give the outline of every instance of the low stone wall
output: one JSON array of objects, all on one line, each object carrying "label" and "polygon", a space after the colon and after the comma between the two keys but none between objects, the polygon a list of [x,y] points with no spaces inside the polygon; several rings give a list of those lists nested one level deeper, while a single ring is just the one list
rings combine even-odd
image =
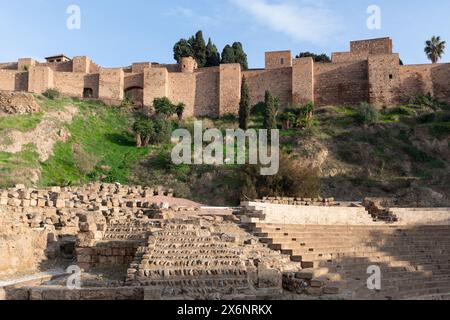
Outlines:
[{"label": "low stone wall", "polygon": [[450,208],[392,208],[388,211],[395,216],[399,221],[395,224],[402,225],[450,225]]},{"label": "low stone wall", "polygon": [[262,221],[257,216],[251,217],[249,222],[262,222],[274,224],[291,224],[314,225],[373,225],[374,223],[364,207],[316,206],[309,206],[287,205],[273,204],[253,202],[246,202],[242,204],[248,210],[259,211],[261,215]]},{"label": "low stone wall", "polygon": [[[244,202],[242,222],[249,223],[262,222],[272,224],[290,224],[313,225],[379,225],[387,222],[383,221],[376,221],[365,208],[356,204],[352,206],[340,206],[290,205],[256,202]],[[450,225],[450,208],[392,208],[388,210],[391,215],[396,218],[395,221],[389,222],[393,225]]]}]

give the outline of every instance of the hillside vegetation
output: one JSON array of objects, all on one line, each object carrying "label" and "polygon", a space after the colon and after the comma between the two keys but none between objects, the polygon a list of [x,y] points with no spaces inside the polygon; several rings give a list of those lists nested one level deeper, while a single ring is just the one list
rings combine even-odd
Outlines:
[{"label": "hillside vegetation", "polygon": [[[450,169],[450,119],[448,107],[432,103],[423,99],[406,105],[386,108],[369,121],[363,121],[369,117],[363,114],[363,106],[355,107],[330,106],[315,109],[308,125],[299,127],[282,125],[281,138],[284,162],[278,176],[262,181],[252,176],[252,169],[235,165],[223,166],[175,166],[170,159],[171,146],[165,143],[137,148],[133,128],[138,115],[130,108],[114,108],[99,102],[60,98],[50,99],[38,96],[41,112],[26,115],[0,117],[0,187],[4,188],[19,183],[38,186],[65,185],[76,185],[94,181],[116,182],[145,185],[163,185],[175,189],[175,195],[213,205],[236,205],[242,196],[263,196],[261,192],[290,195],[287,189],[294,188],[305,197],[319,194],[324,197],[334,197],[345,200],[357,200],[367,196],[394,197],[397,205],[430,205],[443,206],[450,205]],[[33,142],[23,146],[19,152],[3,152],[12,141],[8,141],[8,133],[15,131],[27,132],[36,128],[46,115],[57,110],[62,111],[70,107],[77,110],[70,122],[60,124],[65,136],[55,142],[51,155],[44,160]],[[237,128],[240,122],[233,116],[227,116],[216,120],[204,119],[204,127]],[[263,118],[256,114],[249,119],[250,128],[261,128]],[[180,126],[192,130],[193,119],[186,119],[180,122],[173,120],[174,127]],[[272,186],[264,192],[263,184]],[[291,115],[286,115],[283,119],[288,120]]]}]

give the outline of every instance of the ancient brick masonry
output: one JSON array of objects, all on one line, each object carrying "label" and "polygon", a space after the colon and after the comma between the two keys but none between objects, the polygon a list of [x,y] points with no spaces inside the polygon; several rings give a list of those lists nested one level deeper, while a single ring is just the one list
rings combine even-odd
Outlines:
[{"label": "ancient brick masonry", "polygon": [[182,102],[186,104],[185,115],[217,117],[229,113],[238,113],[241,78],[245,77],[249,86],[252,105],[264,100],[264,91],[269,90],[279,97],[283,106],[313,101],[317,105],[356,105],[362,102],[368,102],[380,107],[408,101],[410,97],[420,93],[429,93],[444,101],[450,102],[450,64],[400,65],[399,53],[393,53],[393,40],[386,38],[351,42],[350,52],[337,52],[332,54],[332,63],[316,63],[310,58],[293,59],[290,51],[267,52],[265,69],[242,70],[239,64],[227,64],[209,68],[198,68],[196,62],[191,58],[184,58],[177,64],[164,65],[150,62],[135,63],[128,67],[111,69],[102,68],[87,57],[75,57],[71,60],[64,56],[49,58],[46,63],[41,63],[29,58],[19,59],[18,62],[0,64],[0,90],[41,93],[50,88],[56,88],[65,95],[74,97],[99,99],[111,104],[120,104],[125,97],[132,99],[136,104],[151,107],[155,98],[166,96],[176,103]]}]

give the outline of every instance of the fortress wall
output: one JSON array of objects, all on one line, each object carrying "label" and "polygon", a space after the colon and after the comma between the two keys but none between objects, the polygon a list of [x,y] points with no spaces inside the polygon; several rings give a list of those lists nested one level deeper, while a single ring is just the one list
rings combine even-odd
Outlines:
[{"label": "fortress wall", "polygon": [[292,58],[291,51],[277,51],[275,52],[266,52],[265,55],[265,68],[266,70],[271,69],[283,68],[288,67],[292,67]]},{"label": "fortress wall", "polygon": [[27,72],[17,72],[15,76],[15,91],[28,91],[28,81],[29,73]]},{"label": "fortress wall", "polygon": [[143,73],[137,73],[139,74],[132,73],[134,74],[128,74],[124,76],[124,89],[126,90],[130,88],[135,87],[143,88],[144,84],[144,77]]},{"label": "fortress wall", "polygon": [[74,57],[72,63],[72,68],[74,73],[85,73],[85,74],[90,72],[90,65],[91,61],[88,57],[84,56],[79,56],[81,57]]},{"label": "fortress wall", "polygon": [[386,38],[373,39],[367,40],[354,41],[350,42],[351,52],[356,53],[367,52],[371,54],[392,54],[393,48],[392,40],[386,37]]},{"label": "fortress wall", "polygon": [[84,73],[60,72],[54,72],[54,87],[60,92],[65,95],[72,97],[83,97],[84,83]]},{"label": "fortress wall", "polygon": [[185,104],[184,117],[191,117],[195,114],[194,110],[197,86],[196,88],[196,75],[193,73],[168,73],[168,97],[173,103],[177,104],[181,102]]},{"label": "fortress wall", "polygon": [[28,90],[32,93],[36,93],[40,94],[46,91],[46,90],[54,87],[54,72],[50,67],[42,65],[38,65],[29,69],[29,73]]},{"label": "fortress wall", "polygon": [[[220,116],[219,105],[220,103],[219,99],[220,81],[221,76],[220,73],[220,68],[216,67],[217,68],[208,68],[205,73],[201,71],[195,73],[196,77],[196,86],[194,116],[198,117],[207,116],[214,118]],[[231,91],[230,95],[237,95],[237,90],[236,86],[226,88]],[[239,101],[240,99],[240,77],[236,80],[239,84]],[[236,100],[236,96],[234,98],[234,104]]]},{"label": "fortress wall", "polygon": [[0,69],[0,90],[13,91],[16,89],[16,75],[18,72],[14,70],[12,70]]},{"label": "fortress wall", "polygon": [[310,102],[314,102],[314,63],[312,58],[302,58],[293,60],[292,77],[292,104],[302,104]]},{"label": "fortress wall", "polygon": [[388,54],[386,55],[374,55],[369,57],[368,62],[369,92],[369,102],[376,106],[387,106],[395,104],[400,101],[401,91],[400,86],[401,82],[400,77],[400,73],[399,54]]},{"label": "fortress wall", "polygon": [[84,75],[84,87],[92,89],[93,95],[93,97],[91,98],[98,99],[99,97],[99,74],[88,74]]},{"label": "fortress wall", "polygon": [[220,64],[219,89],[219,116],[231,113],[233,114],[237,114],[239,110],[239,106],[241,94],[241,83],[242,79],[241,66],[240,64]]},{"label": "fortress wall", "polygon": [[291,104],[292,100],[292,75],[293,73],[292,68],[278,68],[280,69],[262,70],[249,70],[243,72],[249,86],[250,98],[252,106],[264,100],[266,90],[270,90],[272,94],[280,98],[281,108]]},{"label": "fortress wall", "polygon": [[124,73],[122,69],[105,69],[101,68],[99,76],[99,98],[114,103],[121,103],[124,97]]},{"label": "fortress wall", "polygon": [[352,52],[335,52],[337,53],[332,53],[332,63],[345,63],[352,62],[367,61],[369,54],[368,52],[362,52],[358,53]]},{"label": "fortress wall", "polygon": [[147,68],[151,68],[151,63],[147,62],[142,62],[144,63],[133,63],[132,66],[132,73],[143,73],[144,69]]},{"label": "fortress wall", "polygon": [[431,93],[439,99],[450,103],[450,64],[425,64],[423,65],[414,65],[400,66],[400,74],[402,101],[406,102],[409,98],[419,94],[426,94]]},{"label": "fortress wall", "polygon": [[358,62],[338,63],[314,63],[314,73],[315,77],[314,84],[314,89],[315,103],[317,106],[330,105],[356,105],[368,100],[367,62],[363,61]]},{"label": "fortress wall", "polygon": [[0,63],[0,69],[13,70],[18,70],[18,62],[11,62],[7,63]]},{"label": "fortress wall", "polygon": [[144,92],[143,105],[149,107],[153,106],[153,102],[155,98],[163,97],[167,97],[169,92],[168,90],[169,74],[166,68],[148,68],[144,70]]}]

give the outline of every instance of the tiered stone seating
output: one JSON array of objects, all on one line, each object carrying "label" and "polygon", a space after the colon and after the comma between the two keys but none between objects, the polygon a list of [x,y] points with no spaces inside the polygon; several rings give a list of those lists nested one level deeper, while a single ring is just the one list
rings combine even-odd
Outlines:
[{"label": "tiered stone seating", "polygon": [[[301,262],[303,268],[311,272],[313,276],[328,282],[328,286],[333,284],[341,289],[341,293],[348,294],[349,298],[364,298],[397,299],[450,293],[450,226],[432,226],[404,227],[383,225],[377,226],[354,226],[280,225],[258,223],[253,225],[254,231],[260,237],[262,242],[268,243],[272,249],[279,250],[283,253],[291,255],[291,260]],[[371,276],[367,273],[368,267],[374,265],[380,267],[381,271],[382,286],[380,291],[372,291],[367,288],[367,279]]]},{"label": "tiered stone seating", "polygon": [[157,232],[153,232],[149,239],[147,246],[140,248],[142,255],[138,255],[128,271],[128,285],[139,285],[157,288],[163,295],[169,298],[179,297],[214,298],[222,298],[228,296],[239,296],[251,294],[252,290],[247,275],[247,271],[244,261],[241,257],[242,251],[238,246],[230,242],[223,241],[217,236],[211,236],[208,231],[197,226],[186,224],[169,224]]}]

